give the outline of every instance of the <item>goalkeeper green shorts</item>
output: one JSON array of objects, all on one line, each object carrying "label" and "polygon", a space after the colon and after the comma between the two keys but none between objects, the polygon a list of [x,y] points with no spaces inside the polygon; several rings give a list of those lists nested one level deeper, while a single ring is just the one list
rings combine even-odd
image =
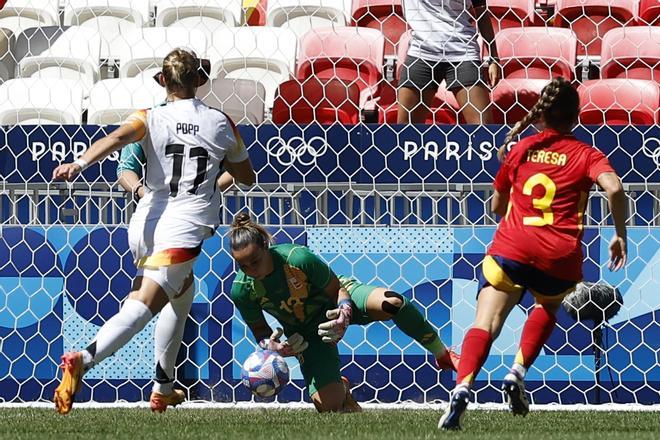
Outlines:
[{"label": "goalkeeper green shorts", "polygon": [[[304,336],[309,345],[307,349],[298,358],[301,366],[301,370],[310,396],[314,394],[320,389],[329,384],[341,381],[341,365],[338,350],[336,346],[322,342],[318,334],[309,334]],[[352,320],[352,324],[366,325],[374,320],[368,316],[366,306],[368,296],[378,287],[363,284],[354,279],[339,277],[341,284],[349,293],[354,303]]]}]

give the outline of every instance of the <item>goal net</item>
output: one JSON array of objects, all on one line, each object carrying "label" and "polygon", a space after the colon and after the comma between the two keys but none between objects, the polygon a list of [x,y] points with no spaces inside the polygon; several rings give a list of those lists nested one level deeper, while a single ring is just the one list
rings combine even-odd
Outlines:
[{"label": "goal net", "polygon": [[[8,0],[0,19],[0,402],[29,402],[52,399],[61,353],[86,347],[103,323],[118,311],[136,272],[128,248],[126,228],[136,204],[116,183],[117,154],[86,170],[73,184],[51,182],[52,170],[60,163],[73,160],[136,109],[150,107],[165,99],[152,77],[167,51],[183,45],[212,60],[211,80],[197,92],[209,105],[222,109],[237,122],[258,176],[254,189],[231,188],[223,196],[221,223],[228,226],[235,214],[245,209],[272,231],[278,243],[294,242],[307,245],[338,273],[394,290],[408,297],[434,325],[447,345],[458,346],[474,320],[479,266],[498,222],[490,207],[492,180],[499,166],[495,153],[509,129],[534,104],[544,83],[560,73],[575,83],[582,100],[581,120],[574,135],[604,151],[623,180],[629,199],[629,264],[621,273],[607,271],[608,243],[614,231],[605,196],[595,190],[585,212],[584,280],[616,286],[624,299],[619,313],[607,322],[578,321],[560,309],[557,326],[528,375],[527,386],[533,404],[660,403],[660,296],[660,128],[658,124],[658,25],[636,2],[609,0],[543,2],[488,1],[504,78],[491,90],[493,125],[464,125],[459,104],[441,85],[429,113],[428,124],[396,125],[396,87],[405,54],[406,23],[401,2],[396,0],[138,1]],[[195,296],[175,374],[190,399],[224,402],[254,401],[240,381],[240,366],[256,345],[228,296],[236,270],[228,250],[227,229],[224,225],[205,244],[195,267]],[[446,401],[456,375],[438,371],[424,349],[386,321],[351,327],[339,345],[343,369],[359,402]],[[86,374],[79,401],[141,401],[148,397],[154,372],[153,322],[122,349]],[[509,318],[474,386],[477,402],[502,402],[499,385],[513,360],[531,298],[526,296]],[[275,399],[280,402],[308,401],[298,364],[290,359],[292,381]],[[561,56],[549,52],[554,40]]]}]

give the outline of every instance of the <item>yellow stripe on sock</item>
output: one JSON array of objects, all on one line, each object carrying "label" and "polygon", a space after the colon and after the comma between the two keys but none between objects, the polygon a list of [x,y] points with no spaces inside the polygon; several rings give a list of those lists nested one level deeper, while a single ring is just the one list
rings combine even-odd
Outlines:
[{"label": "yellow stripe on sock", "polygon": [[524,358],[522,352],[522,350],[518,350],[514,362],[515,364],[524,365]]}]

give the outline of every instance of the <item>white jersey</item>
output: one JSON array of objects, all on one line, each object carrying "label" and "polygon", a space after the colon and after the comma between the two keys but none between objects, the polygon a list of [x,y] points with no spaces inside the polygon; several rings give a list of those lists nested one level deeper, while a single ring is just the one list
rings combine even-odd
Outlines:
[{"label": "white jersey", "polygon": [[486,4],[485,0],[403,0],[404,14],[407,22],[412,30],[412,37],[408,51],[408,55],[430,61],[441,62],[480,61],[480,50],[477,38],[477,32],[470,11],[471,6],[481,6]]},{"label": "white jersey", "polygon": [[137,111],[126,120],[135,127],[141,135],[140,141],[146,158],[146,165],[144,178],[146,191],[134,214],[136,220],[149,220],[157,218],[186,222],[194,225],[216,227],[219,223],[221,193],[216,187],[216,181],[222,172],[222,164],[225,159],[231,162],[241,162],[248,158],[247,151],[235,126],[225,114],[206,105],[200,100],[194,98],[173,101],[152,109]]}]

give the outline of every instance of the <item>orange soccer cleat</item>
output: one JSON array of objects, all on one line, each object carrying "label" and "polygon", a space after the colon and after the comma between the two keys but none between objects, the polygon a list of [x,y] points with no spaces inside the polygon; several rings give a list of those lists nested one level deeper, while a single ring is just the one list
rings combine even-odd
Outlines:
[{"label": "orange soccer cleat", "polygon": [[346,377],[342,376],[342,380],[345,386],[346,391],[346,395],[344,403],[344,409],[343,407],[344,412],[362,412],[362,409],[359,404],[352,395],[350,388],[350,383]]},{"label": "orange soccer cleat", "polygon": [[169,394],[163,394],[156,392],[152,392],[150,399],[150,406],[152,411],[155,412],[161,413],[165,412],[168,406],[174,407],[182,403],[185,399],[185,393],[181,390],[175,389]]},{"label": "orange soccer cleat", "polygon": [[450,348],[447,348],[445,354],[441,357],[436,359],[436,365],[439,369],[444,370],[450,370],[457,371],[460,359],[460,355],[458,354]]},{"label": "orange soccer cleat", "polygon": [[81,390],[82,384],[83,368],[82,353],[78,352],[68,352],[61,357],[62,363],[60,366],[63,371],[63,376],[60,385],[55,389],[54,400],[57,412],[64,415],[69,413],[72,408],[75,394]]}]

